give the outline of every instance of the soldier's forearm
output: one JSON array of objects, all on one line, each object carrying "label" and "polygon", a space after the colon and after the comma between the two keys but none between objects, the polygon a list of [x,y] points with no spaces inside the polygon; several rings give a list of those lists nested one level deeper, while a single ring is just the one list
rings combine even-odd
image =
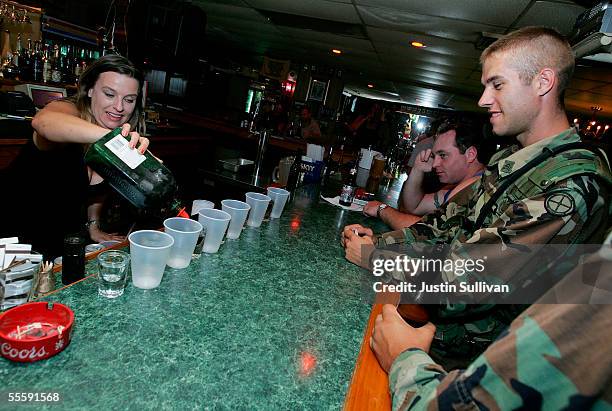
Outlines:
[{"label": "soldier's forearm", "polygon": [[402,191],[402,195],[400,200],[401,204],[400,208],[407,211],[407,212],[414,213],[425,194],[422,188],[424,177],[424,172],[416,168],[413,168],[410,173],[405,183]]},{"label": "soldier's forearm", "polygon": [[428,400],[435,396],[435,392],[442,379],[446,376],[446,372],[431,359],[428,354],[420,350],[415,349],[403,352],[394,362],[389,373],[389,387],[392,397],[392,408],[394,411],[401,410],[427,410],[430,403]]}]

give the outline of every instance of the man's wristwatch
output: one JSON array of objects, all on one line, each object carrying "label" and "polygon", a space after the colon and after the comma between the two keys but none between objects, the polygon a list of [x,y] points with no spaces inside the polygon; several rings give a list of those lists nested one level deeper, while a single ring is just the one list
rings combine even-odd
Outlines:
[{"label": "man's wristwatch", "polygon": [[388,207],[388,204],[382,203],[378,206],[377,211],[377,213],[376,214],[379,219],[381,218],[380,213],[381,215],[381,211]]}]

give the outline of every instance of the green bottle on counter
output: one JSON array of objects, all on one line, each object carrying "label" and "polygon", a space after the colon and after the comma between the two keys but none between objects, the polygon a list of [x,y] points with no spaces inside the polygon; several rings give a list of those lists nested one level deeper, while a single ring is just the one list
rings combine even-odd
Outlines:
[{"label": "green bottle on counter", "polygon": [[180,202],[176,199],[177,191],[176,181],[171,171],[147,151],[144,155],[135,150],[129,148],[129,140],[121,134],[121,128],[116,128],[91,145],[85,155],[85,163],[106,180],[108,184],[139,209],[154,209],[162,211],[162,214],[187,216]]}]

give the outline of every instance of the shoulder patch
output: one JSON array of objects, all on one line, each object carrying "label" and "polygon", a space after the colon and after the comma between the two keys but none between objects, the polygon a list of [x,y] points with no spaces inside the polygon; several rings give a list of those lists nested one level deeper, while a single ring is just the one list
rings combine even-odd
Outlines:
[{"label": "shoulder patch", "polygon": [[513,169],[515,162],[510,160],[506,160],[501,169],[502,172],[506,173],[510,173],[514,170]]},{"label": "shoulder patch", "polygon": [[558,216],[565,216],[573,213],[575,209],[575,203],[573,198],[569,194],[563,193],[552,193],[546,196],[544,204],[546,211],[550,214]]}]

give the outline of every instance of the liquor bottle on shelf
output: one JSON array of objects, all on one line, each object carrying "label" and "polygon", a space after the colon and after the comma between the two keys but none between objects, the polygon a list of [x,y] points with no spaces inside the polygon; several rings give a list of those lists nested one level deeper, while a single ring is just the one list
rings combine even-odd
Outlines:
[{"label": "liquor bottle on shelf", "polygon": [[135,150],[129,148],[129,140],[120,134],[121,129],[117,128],[107,134],[91,145],[85,155],[85,163],[99,174],[118,192],[139,209],[147,209],[159,212],[159,216],[178,216],[189,217],[177,197],[177,186],[175,178],[169,170],[147,151],[143,156]]},{"label": "liquor bottle on shelf", "polygon": [[46,43],[43,48],[42,57],[43,61],[42,72],[42,80],[44,83],[48,83],[51,79],[52,68],[51,63],[51,59],[49,47]]},{"label": "liquor bottle on shelf", "polygon": [[36,41],[34,47],[31,60],[32,73],[32,77],[33,81],[38,82],[43,81],[43,63],[44,65],[42,54],[41,45],[40,41]]},{"label": "liquor bottle on shelf", "polygon": [[18,76],[19,72],[17,67],[13,64],[13,53],[10,46],[10,30],[5,30],[2,34],[2,43],[1,62],[0,66],[2,70],[1,71],[3,77],[7,79],[14,79]]},{"label": "liquor bottle on shelf", "polygon": [[75,48],[74,51],[74,64],[73,71],[75,79],[75,82],[78,82],[80,75],[82,71],[81,60],[82,62],[81,55],[82,51],[83,53],[83,48]]},{"label": "liquor bottle on shelf", "polygon": [[13,65],[19,68],[20,68],[21,62],[22,52],[21,33],[17,33],[17,38],[16,43],[15,50],[13,53]]},{"label": "liquor bottle on shelf", "polygon": [[27,43],[27,48],[23,47],[21,48],[19,62],[20,60],[20,80],[24,81],[28,81],[32,79],[32,64],[31,60],[32,44],[31,38],[28,38]]},{"label": "liquor bottle on shelf", "polygon": [[53,56],[51,60],[51,82],[56,83],[60,83],[62,80],[61,63],[60,52],[58,44],[53,45]]}]

